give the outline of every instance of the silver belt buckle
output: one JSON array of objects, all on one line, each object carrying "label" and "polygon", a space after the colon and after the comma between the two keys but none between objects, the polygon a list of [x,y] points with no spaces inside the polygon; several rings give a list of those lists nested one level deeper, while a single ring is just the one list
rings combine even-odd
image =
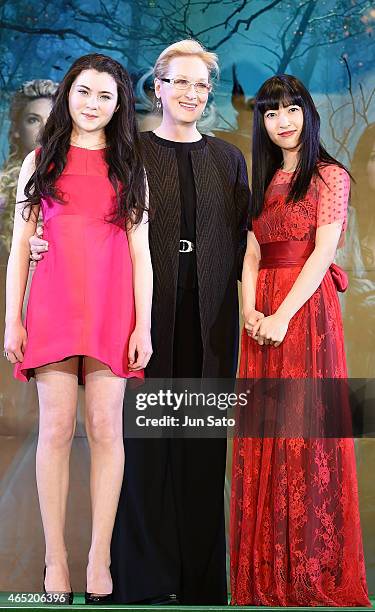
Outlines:
[{"label": "silver belt buckle", "polygon": [[194,245],[191,241],[183,239],[180,239],[180,245],[179,252],[182,253],[186,253],[194,251],[195,246]]}]

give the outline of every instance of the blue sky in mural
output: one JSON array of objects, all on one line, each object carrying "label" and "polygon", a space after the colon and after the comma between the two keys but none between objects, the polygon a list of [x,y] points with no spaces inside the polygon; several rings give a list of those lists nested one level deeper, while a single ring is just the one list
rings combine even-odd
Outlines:
[{"label": "blue sky in mural", "polygon": [[2,0],[0,12],[0,76],[2,84],[2,140],[6,123],[6,110],[9,97],[23,81],[34,78],[50,78],[58,80],[73,60],[80,55],[94,51],[107,53],[123,62],[131,72],[139,76],[149,68],[162,48],[174,41],[189,36],[197,38],[212,50],[218,53],[222,70],[221,82],[216,91],[216,104],[225,110],[232,87],[232,68],[235,63],[239,80],[247,96],[253,96],[262,81],[275,72],[290,72],[301,78],[315,95],[345,95],[351,77],[353,90],[361,84],[368,93],[374,85],[374,70],[375,50],[374,39],[375,9],[370,0],[247,0],[192,0],[183,2],[179,0],[141,0],[137,1],[115,0],[81,2],[76,0],[45,0],[30,3],[25,0]]}]

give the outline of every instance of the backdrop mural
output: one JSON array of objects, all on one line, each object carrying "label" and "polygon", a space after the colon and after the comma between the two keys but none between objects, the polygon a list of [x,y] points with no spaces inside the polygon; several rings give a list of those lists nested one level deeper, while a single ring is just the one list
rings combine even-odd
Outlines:
[{"label": "backdrop mural", "polygon": [[[221,77],[215,86],[201,130],[236,144],[242,151],[251,169],[252,100],[261,83],[274,73],[287,72],[298,76],[311,91],[322,118],[322,138],[329,151],[349,167],[356,181],[353,187],[346,243],[336,258],[350,274],[351,284],[342,301],[350,376],[374,378],[375,360],[375,6],[368,0],[187,0],[80,0],[41,0],[37,3],[24,0],[2,0],[0,8],[0,319],[3,333],[5,273],[10,244],[16,183],[22,159],[36,145],[39,132],[50,112],[54,92],[61,77],[74,59],[83,54],[96,51],[108,54],[122,62],[131,73],[136,93],[139,124],[142,130],[153,129],[160,121],[153,102],[151,67],[161,49],[180,38],[194,37],[219,54]],[[12,380],[11,369],[4,359],[0,367],[0,591],[40,589],[39,576],[43,553],[41,531],[34,480],[34,453],[37,412],[36,393],[33,383],[25,385]],[[88,545],[87,449],[81,418],[77,430],[72,459],[73,492],[69,501],[69,510],[77,519],[69,522],[68,544],[72,552],[72,569],[78,583],[82,583],[84,560]],[[375,490],[370,475],[375,467],[375,444],[371,438],[357,442],[362,521],[370,590],[375,589]],[[363,397],[364,409],[370,414],[373,398]]]}]

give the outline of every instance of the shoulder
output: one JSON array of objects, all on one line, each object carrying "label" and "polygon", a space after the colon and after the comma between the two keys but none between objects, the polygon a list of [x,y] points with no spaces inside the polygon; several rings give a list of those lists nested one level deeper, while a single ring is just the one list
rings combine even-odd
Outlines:
[{"label": "shoulder", "polygon": [[144,132],[140,132],[140,138],[141,142],[146,141],[148,141],[150,137],[150,131],[146,131]]},{"label": "shoulder", "polygon": [[21,167],[20,176],[24,176],[33,174],[35,170],[36,162],[36,158],[39,153],[39,149],[38,149],[31,151],[25,158]]},{"label": "shoulder", "polygon": [[163,148],[157,145],[151,135],[152,135],[152,131],[146,131],[140,133],[140,137],[141,147],[146,151],[151,148],[155,148],[155,145],[158,150]]},{"label": "shoulder", "polygon": [[210,136],[206,136],[208,149],[215,160],[215,163],[222,163],[225,168],[231,167],[246,177],[248,173],[246,161],[243,154],[239,148],[231,143],[229,143],[220,138]]},{"label": "shoulder", "polygon": [[241,160],[243,159],[243,155],[239,148],[232,144],[220,138],[206,135],[207,143],[210,148],[219,152],[222,152],[235,158]]},{"label": "shoulder", "polygon": [[348,173],[345,169],[340,166],[336,164],[319,164],[318,166],[319,176],[320,180],[324,182],[328,187],[333,187],[341,185],[346,188],[350,185],[350,177]]}]

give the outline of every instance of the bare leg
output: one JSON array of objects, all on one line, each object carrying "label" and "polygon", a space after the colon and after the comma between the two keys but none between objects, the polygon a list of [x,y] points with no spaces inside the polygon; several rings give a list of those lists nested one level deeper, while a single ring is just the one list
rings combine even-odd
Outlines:
[{"label": "bare leg", "polygon": [[86,412],[86,427],[91,453],[91,472],[90,477],[92,512],[92,536],[87,573],[87,592],[98,594],[107,594],[112,592],[112,582],[109,569],[110,563],[110,544],[122,481],[124,465],[124,452],[122,430],[122,417],[123,401],[126,381],[114,375],[107,366],[91,358],[85,358],[85,375],[86,392],[85,396]]},{"label": "bare leg", "polygon": [[73,357],[65,361],[44,366],[36,370],[36,377],[40,409],[39,433],[36,460],[36,471],[38,492],[46,545],[46,552],[45,561],[47,569],[45,585],[47,591],[70,591],[70,583],[64,535],[67,497],[69,481],[69,461],[71,445],[75,430],[78,381],[77,377],[78,363],[78,357]]}]

